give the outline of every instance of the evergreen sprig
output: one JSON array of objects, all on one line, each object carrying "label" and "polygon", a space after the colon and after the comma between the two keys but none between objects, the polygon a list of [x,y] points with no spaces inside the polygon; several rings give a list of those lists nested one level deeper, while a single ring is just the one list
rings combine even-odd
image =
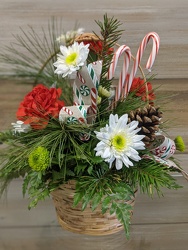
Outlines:
[{"label": "evergreen sprig", "polygon": [[118,101],[116,106],[113,111],[115,113],[113,114],[118,114],[120,116],[127,113],[128,114],[131,112],[129,111],[135,110],[139,108],[144,107],[146,103],[139,97],[134,97],[134,93],[129,93],[129,94],[125,99]]},{"label": "evergreen sprig", "polygon": [[106,13],[104,16],[103,22],[99,21],[95,21],[98,25],[100,28],[103,42],[103,46],[101,54],[101,58],[103,62],[102,67],[101,75],[100,80],[100,85],[108,90],[110,89],[111,83],[112,81],[107,79],[106,75],[107,75],[112,59],[113,55],[112,50],[110,53],[110,49],[111,49],[115,46],[117,42],[120,38],[122,34],[123,30],[120,30],[119,27],[123,24],[113,17],[109,18]]},{"label": "evergreen sprig", "polygon": [[13,35],[14,41],[10,45],[2,47],[0,54],[0,61],[7,67],[11,67],[12,74],[8,75],[9,79],[12,78],[24,79],[24,81],[33,83],[34,86],[40,83],[42,83],[50,88],[53,85],[57,87],[61,87],[63,91],[61,96],[67,105],[72,105],[72,90],[71,85],[68,79],[59,77],[54,73],[54,68],[53,64],[57,59],[57,55],[60,51],[60,45],[57,41],[57,37],[59,37],[63,30],[62,25],[62,19],[58,20],[54,17],[49,20],[47,28],[41,27],[40,32],[37,32],[32,26],[28,25],[28,29],[26,31],[22,28],[20,28],[21,34],[19,35]]},{"label": "evergreen sprig", "polygon": [[[102,67],[100,79],[100,85],[109,91],[112,84],[113,79],[108,79],[107,77],[110,65],[112,61],[113,55],[113,50],[117,42],[120,38],[122,34],[123,30],[119,29],[119,27],[123,24],[113,17],[108,17],[106,13],[103,18],[103,22],[99,21],[95,21],[98,25],[100,29],[100,32],[102,37],[102,41],[103,45],[102,50],[100,53],[100,58],[102,61]],[[102,111],[106,111],[108,107],[108,98],[104,98],[101,103],[99,110],[99,114]]]},{"label": "evergreen sprig", "polygon": [[16,77],[22,79],[22,78],[31,81],[35,84],[41,82],[49,86],[53,83],[58,81],[58,79],[54,72],[53,62],[55,62],[57,53],[59,52],[59,45],[55,39],[61,34],[62,25],[61,20],[59,23],[56,19],[52,18],[49,22],[47,32],[42,26],[41,28],[40,36],[32,26],[28,26],[28,30],[26,31],[20,27],[21,33],[20,35],[13,35],[15,41],[11,43],[11,45],[6,46],[1,50],[0,55],[0,60],[6,65],[11,66],[13,74],[8,77]]},{"label": "evergreen sprig", "polygon": [[170,169],[168,169],[168,167],[161,163],[151,159],[142,159],[139,163],[139,164],[135,163],[135,164],[132,168],[126,169],[125,168],[126,175],[125,173],[126,178],[124,178],[130,180],[130,184],[134,187],[139,186],[142,193],[144,193],[152,197],[155,192],[159,195],[157,196],[163,196],[163,192],[162,189],[164,188],[173,189],[177,189],[183,187],[179,185],[178,185],[175,179],[172,177]]}]

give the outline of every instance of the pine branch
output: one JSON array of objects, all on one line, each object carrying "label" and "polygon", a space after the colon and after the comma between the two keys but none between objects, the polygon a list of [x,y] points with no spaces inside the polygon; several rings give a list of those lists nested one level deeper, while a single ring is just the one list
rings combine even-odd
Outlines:
[{"label": "pine branch", "polygon": [[21,27],[21,35],[14,35],[15,40],[16,41],[9,46],[5,46],[0,54],[0,59],[4,64],[12,67],[14,77],[23,78],[33,79],[34,83],[42,82],[48,86],[52,86],[51,85],[57,77],[54,77],[54,70],[53,63],[56,59],[56,55],[59,51],[59,45],[56,41],[56,39],[61,33],[61,21],[59,24],[56,19],[51,19],[48,25],[48,30],[46,31],[42,27],[42,36],[39,36],[32,26],[28,26],[28,31],[24,31]]},{"label": "pine branch", "polygon": [[141,108],[145,106],[146,104],[146,102],[141,100],[141,98],[137,97],[133,97],[134,93],[130,93],[122,102],[122,100],[117,102],[117,104],[113,112],[115,113],[113,114],[118,114],[120,116],[127,113],[128,114],[131,112],[129,111],[135,110],[139,108]]},{"label": "pine branch", "polygon": [[103,43],[103,49],[101,53],[101,58],[103,62],[101,74],[100,83],[101,86],[107,88],[105,89],[109,90],[111,85],[111,80],[108,80],[106,76],[108,72],[112,59],[113,55],[113,53],[110,53],[110,49],[114,47],[117,42],[120,38],[123,31],[124,30],[120,30],[119,27],[121,24],[118,20],[114,18],[115,17],[109,18],[106,13],[104,16],[103,23],[100,21],[95,21],[98,25],[100,27]]},{"label": "pine branch", "polygon": [[176,183],[176,181],[171,175],[166,166],[154,160],[144,159],[142,159],[139,163],[135,163],[134,167],[129,168],[124,170],[126,172],[125,175],[125,180],[127,180],[131,186],[135,187],[139,186],[141,190],[143,193],[147,193],[149,196],[153,196],[154,192],[156,191],[158,195],[159,196],[163,196],[162,188],[164,187],[170,189],[177,189],[182,187]]}]

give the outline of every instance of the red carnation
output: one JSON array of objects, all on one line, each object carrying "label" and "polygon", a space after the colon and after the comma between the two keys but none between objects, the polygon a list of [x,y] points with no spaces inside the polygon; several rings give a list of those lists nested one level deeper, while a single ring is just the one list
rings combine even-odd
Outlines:
[{"label": "red carnation", "polygon": [[[100,40],[96,41],[96,40],[93,41],[89,40],[85,40],[83,41],[84,45],[90,44],[89,49],[96,53],[97,54],[101,54],[101,53],[103,49],[103,42]],[[108,50],[108,54],[109,54],[113,53],[114,49],[113,48],[109,48]]]},{"label": "red carnation", "polygon": [[[145,83],[145,81],[139,77],[138,78],[134,78],[131,86],[130,92],[135,92],[136,97],[137,96],[140,96],[141,97],[143,101],[148,101],[146,100],[152,101],[156,98],[155,97],[152,87],[152,86],[150,82]],[[148,92],[148,96],[146,96],[146,85],[147,83]]]},{"label": "red carnation", "polygon": [[98,41],[89,41],[85,40],[87,41],[83,41],[84,45],[90,44],[89,49],[93,51],[98,54],[99,53],[102,51],[103,45],[101,41],[100,40]]},{"label": "red carnation", "polygon": [[23,101],[21,102],[17,112],[17,119],[22,121],[26,124],[30,124],[34,129],[39,129],[43,128],[47,125],[50,118],[51,117],[57,118],[59,114],[59,112],[64,105],[64,102],[60,100],[59,99],[61,95],[61,89],[52,88],[48,89],[48,88],[41,84],[39,84],[30,92],[25,96]]}]

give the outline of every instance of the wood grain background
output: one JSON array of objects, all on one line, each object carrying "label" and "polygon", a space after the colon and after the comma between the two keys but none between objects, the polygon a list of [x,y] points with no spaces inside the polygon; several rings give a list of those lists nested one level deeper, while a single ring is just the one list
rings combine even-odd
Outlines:
[{"label": "wood grain background", "polygon": [[[52,16],[62,19],[64,30],[72,29],[77,21],[87,31],[98,31],[94,20],[102,20],[104,12],[117,18],[123,23],[122,27],[125,31],[120,41],[121,44],[126,44],[131,47],[132,53],[135,54],[142,39],[148,32],[155,31],[160,35],[161,41],[160,50],[153,67],[152,74],[157,74],[154,83],[154,87],[161,85],[160,92],[164,95],[176,95],[167,105],[164,119],[170,119],[170,125],[169,136],[174,139],[178,134],[182,135],[188,145],[188,62],[188,0],[94,0],[0,0],[0,49],[14,41],[13,34],[21,34],[20,27],[27,29],[29,24],[42,35],[41,27],[47,28],[47,24]],[[181,175],[176,176],[183,189],[176,191],[164,190],[164,198],[159,199],[156,197],[152,200],[139,193],[137,199],[131,229],[131,239],[127,241],[122,232],[115,235],[104,237],[91,237],[75,234],[62,230],[58,224],[51,198],[41,203],[37,208],[30,211],[27,210],[28,200],[21,197],[22,180],[18,179],[12,183],[8,192],[7,200],[0,199],[0,250],[73,250],[146,250],[186,250],[188,243],[188,187],[187,182]],[[0,131],[10,127],[11,122],[15,122],[15,113],[20,102],[25,94],[32,89],[30,85],[9,81],[0,80]],[[184,154],[175,154],[183,167],[187,172],[188,148]],[[0,76],[11,74],[10,68],[2,69],[0,61]],[[150,48],[148,48],[141,64],[144,66]],[[1,150],[4,145],[0,145]]]},{"label": "wood grain background", "polygon": [[[123,23],[122,27],[125,31],[120,41],[121,44],[127,44],[131,49],[134,56],[140,43],[143,38],[148,32],[153,31],[157,32],[161,39],[160,51],[153,68],[152,74],[157,74],[156,78],[188,78],[188,72],[188,1],[186,0],[141,0],[130,0],[97,0],[93,1],[89,0],[0,0],[0,47],[14,41],[12,34],[20,34],[20,27],[27,29],[27,25],[32,25],[40,34],[41,30],[41,26],[46,27],[49,19],[53,16],[58,18],[62,18],[64,30],[68,30],[74,28],[76,21],[87,31],[97,31],[98,27],[93,20],[102,20],[103,14],[107,12],[109,16],[114,16]],[[1,75],[11,73],[8,68],[4,71],[0,71]],[[144,67],[147,58],[143,58],[142,65]]]}]

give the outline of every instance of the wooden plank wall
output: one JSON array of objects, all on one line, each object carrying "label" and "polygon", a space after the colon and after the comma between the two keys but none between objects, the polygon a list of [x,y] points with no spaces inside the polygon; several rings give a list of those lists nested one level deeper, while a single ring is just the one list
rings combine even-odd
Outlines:
[{"label": "wooden plank wall", "polygon": [[[94,20],[102,19],[104,12],[119,19],[123,24],[125,31],[119,43],[129,45],[135,55],[139,44],[145,34],[151,31],[156,31],[160,35],[161,41],[160,52],[154,65],[152,73],[157,74],[154,86],[157,87],[162,84],[159,92],[166,95],[178,94],[167,104],[165,118],[172,120],[169,136],[173,138],[179,134],[183,136],[188,146],[188,86],[187,82],[188,74],[187,68],[188,64],[188,0],[182,0],[141,0],[97,0],[93,1],[89,0],[0,0],[0,49],[14,40],[12,34],[20,34],[20,26],[26,29],[28,24],[33,26],[40,34],[42,26],[46,28],[48,20],[53,16],[62,18],[65,30],[73,29],[76,21],[87,31],[97,30]],[[143,195],[138,195],[131,227],[131,237],[129,241],[126,240],[123,233],[105,237],[92,237],[74,234],[62,230],[57,222],[54,208],[51,199],[41,203],[37,208],[30,211],[27,210],[28,199],[23,199],[21,194],[22,180],[16,180],[12,183],[8,192],[7,200],[0,200],[0,250],[54,250],[108,250],[186,250],[188,243],[188,185],[184,178],[177,175],[178,182],[183,185],[183,189],[176,191],[164,190],[165,197],[160,199],[156,197],[152,200]],[[19,84],[15,82],[0,80],[0,131],[10,127],[10,123],[15,121],[15,113],[19,103],[25,94],[30,90],[32,86]],[[188,157],[188,150],[183,154],[176,154],[185,170],[188,171],[187,161]],[[0,75],[12,74],[9,68],[2,71],[0,61]],[[146,56],[143,61],[143,66],[146,60]],[[1,150],[4,145],[0,145]]]},{"label": "wooden plank wall", "polygon": [[[114,16],[123,23],[122,27],[125,31],[119,43],[126,44],[131,47],[133,54],[135,54],[141,41],[146,34],[151,31],[155,31],[160,35],[161,41],[160,52],[154,65],[152,73],[157,74],[157,78],[188,78],[188,73],[187,69],[188,63],[188,1],[186,0],[151,0],[136,0],[132,1],[124,0],[97,0],[93,1],[89,0],[16,0],[0,0],[0,15],[1,19],[0,26],[0,47],[13,41],[12,34],[20,34],[19,26],[27,29],[28,24],[33,26],[40,33],[41,31],[40,26],[47,27],[48,20],[53,16],[63,19],[63,26],[65,30],[72,29],[77,21],[87,31],[98,30],[94,20],[102,20],[103,14],[108,12],[109,16]],[[8,68],[4,72],[0,71],[1,74],[11,73]],[[143,58],[143,68],[147,58]]]}]

